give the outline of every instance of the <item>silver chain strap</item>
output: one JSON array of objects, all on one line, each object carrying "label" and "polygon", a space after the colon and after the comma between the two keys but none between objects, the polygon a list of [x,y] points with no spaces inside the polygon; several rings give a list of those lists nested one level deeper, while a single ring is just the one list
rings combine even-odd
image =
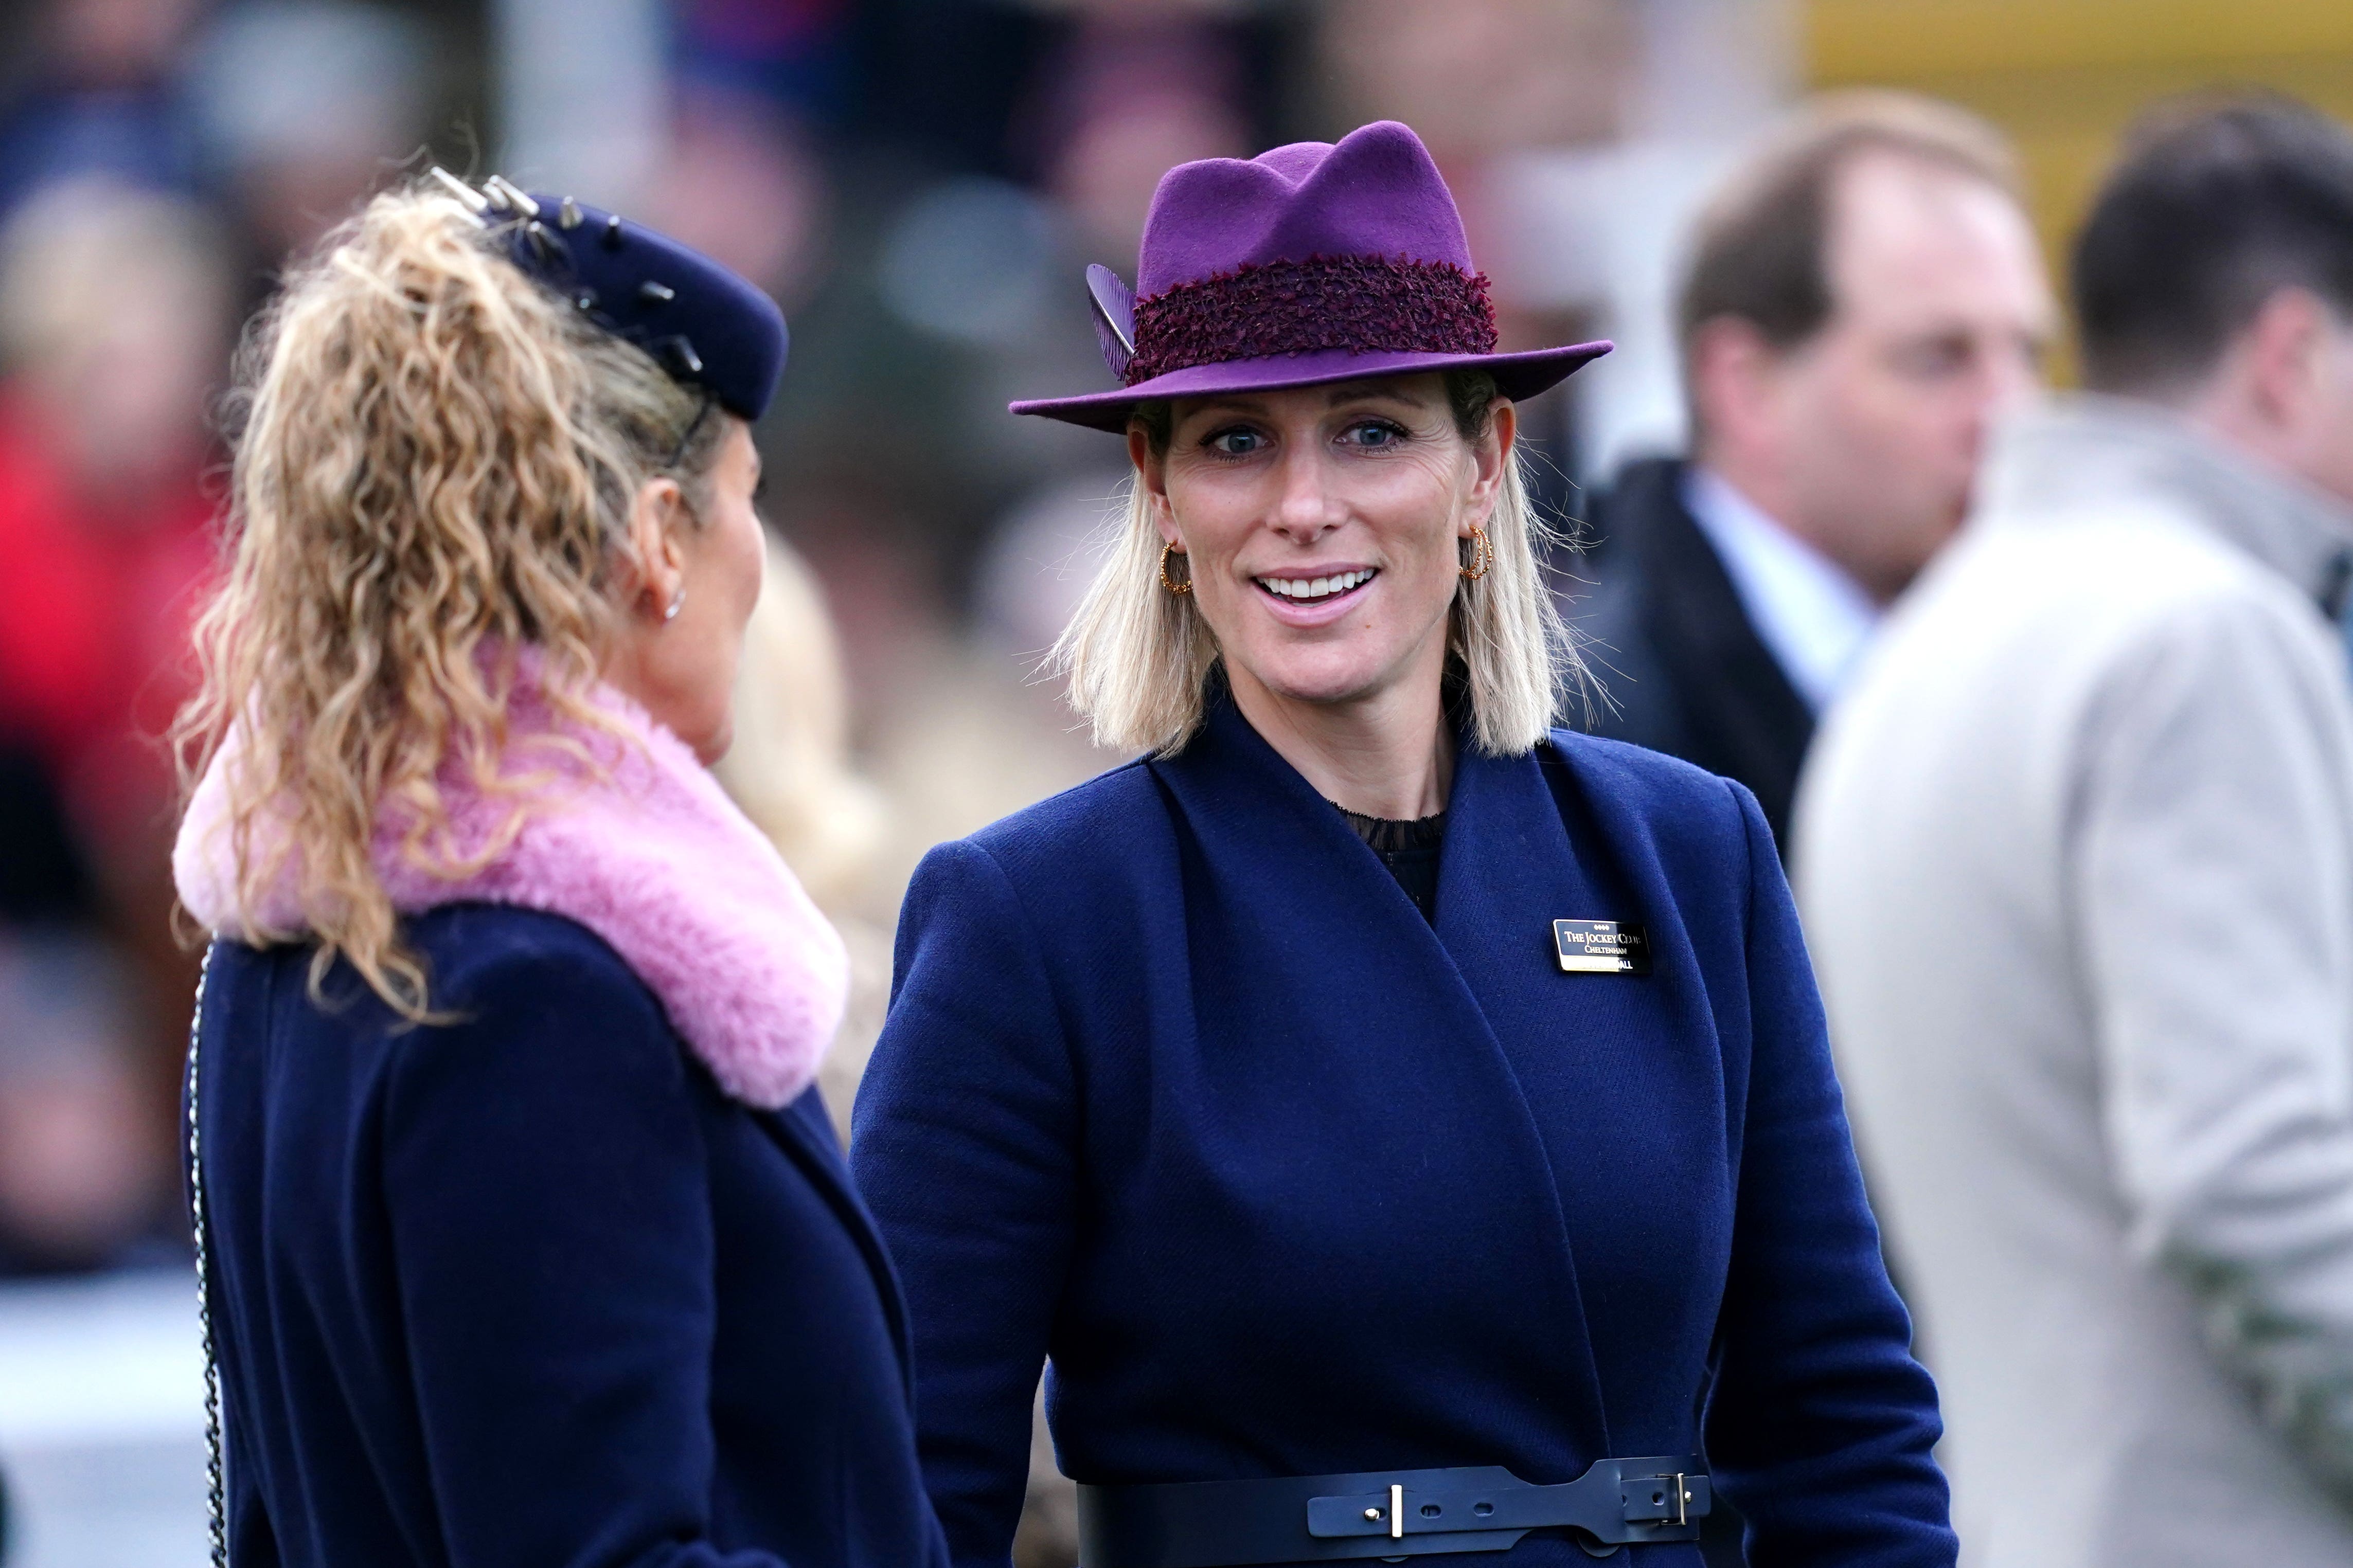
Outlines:
[{"label": "silver chain strap", "polygon": [[208,942],[201,963],[189,1036],[185,1099],[191,1232],[198,1294],[198,1314],[204,1360],[207,1498],[210,1559],[214,1568],[228,1568],[219,1370],[211,1312],[211,1277],[202,1162],[199,1113],[199,1049],[206,988],[213,948]]}]

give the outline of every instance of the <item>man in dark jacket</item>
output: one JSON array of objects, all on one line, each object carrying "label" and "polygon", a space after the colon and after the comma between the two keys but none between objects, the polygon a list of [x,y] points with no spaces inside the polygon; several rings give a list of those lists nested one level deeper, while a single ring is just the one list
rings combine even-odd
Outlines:
[{"label": "man in dark jacket", "polygon": [[1830,97],[1809,107],[1732,175],[1698,220],[1677,310],[1694,443],[1689,458],[1634,461],[1588,514],[1597,593],[1571,612],[1612,700],[1589,726],[1741,780],[1757,795],[1786,854],[1789,802],[1816,719],[1850,672],[1880,615],[1958,525],[1989,423],[2033,390],[2055,310],[2004,141],[1989,125],[1935,100],[1876,92]]}]

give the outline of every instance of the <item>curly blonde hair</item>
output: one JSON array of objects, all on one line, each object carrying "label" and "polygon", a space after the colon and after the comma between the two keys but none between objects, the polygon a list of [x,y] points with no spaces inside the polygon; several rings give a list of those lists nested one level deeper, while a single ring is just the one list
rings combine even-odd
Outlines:
[{"label": "curly blonde hair", "polygon": [[[613,568],[628,549],[630,509],[646,481],[675,477],[699,518],[726,422],[642,352],[595,326],[507,258],[505,230],[484,226],[455,197],[419,184],[379,195],[296,270],[241,349],[230,408],[234,450],[227,575],[196,626],[202,685],[174,727],[185,784],[226,754],[231,845],[243,910],[290,871],[300,888],[301,930],[246,929],[251,941],[314,940],[313,992],[339,956],[404,1017],[428,1017],[422,959],[406,945],[372,854],[386,817],[400,824],[399,855],[430,874],[463,879],[496,858],[525,823],[540,782],[500,765],[522,649],[536,649],[537,680],[557,718],[610,732],[614,726],[586,698],[614,622]],[[457,848],[439,782],[452,765],[511,809],[490,842]]]}]

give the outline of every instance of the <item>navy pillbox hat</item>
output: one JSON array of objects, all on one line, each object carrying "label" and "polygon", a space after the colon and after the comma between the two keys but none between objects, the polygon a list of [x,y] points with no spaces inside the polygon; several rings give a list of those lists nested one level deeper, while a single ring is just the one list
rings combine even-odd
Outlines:
[{"label": "navy pillbox hat", "polygon": [[667,236],[568,197],[525,192],[493,175],[480,196],[483,216],[512,219],[509,252],[519,267],[565,298],[596,324],[644,350],[676,381],[706,389],[725,410],[748,421],[759,419],[772,399],[787,356],[788,331],[781,310],[766,294],[719,263]]}]

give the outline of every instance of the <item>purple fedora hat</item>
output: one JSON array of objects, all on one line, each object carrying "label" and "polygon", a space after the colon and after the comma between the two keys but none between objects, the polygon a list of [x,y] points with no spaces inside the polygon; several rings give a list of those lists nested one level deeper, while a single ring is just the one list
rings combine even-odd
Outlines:
[{"label": "purple fedora hat", "polygon": [[1134,292],[1105,267],[1090,267],[1088,279],[1105,360],[1125,384],[1109,392],[1012,403],[1009,409],[1119,433],[1137,402],[1468,368],[1490,372],[1503,395],[1520,400],[1545,390],[1611,349],[1606,341],[1500,355],[1486,279],[1473,270],[1461,218],[1442,177],[1414,132],[1393,121],[1360,127],[1337,143],[1293,142],[1249,160],[1210,159],[1177,165],[1159,181],[1145,225]]}]

